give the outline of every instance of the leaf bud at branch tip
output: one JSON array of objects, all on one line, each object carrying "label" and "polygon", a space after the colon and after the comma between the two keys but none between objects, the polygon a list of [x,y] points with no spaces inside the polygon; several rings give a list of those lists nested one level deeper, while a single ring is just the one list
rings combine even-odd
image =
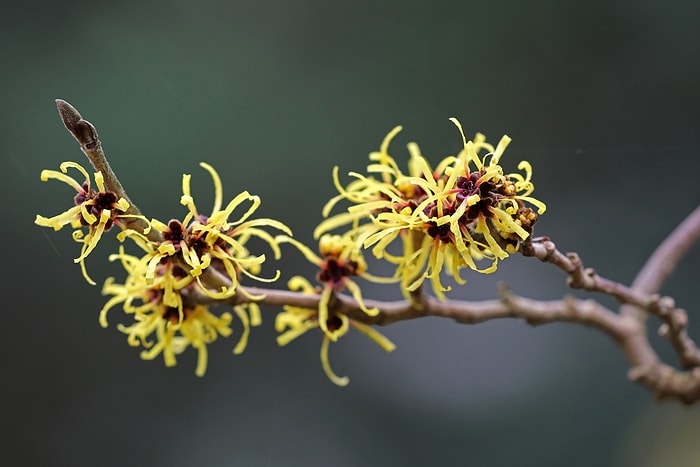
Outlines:
[{"label": "leaf bud at branch tip", "polygon": [[64,100],[60,99],[56,99],[55,101],[62,120],[64,124],[69,131],[73,132],[75,126],[82,118],[79,112],[72,106]]},{"label": "leaf bud at branch tip", "polygon": [[84,148],[88,150],[94,150],[97,146],[97,134],[93,125],[89,122],[83,119],[79,112],[71,105],[63,99],[56,99],[55,101],[62,120],[65,126],[74,137],[80,144]]}]

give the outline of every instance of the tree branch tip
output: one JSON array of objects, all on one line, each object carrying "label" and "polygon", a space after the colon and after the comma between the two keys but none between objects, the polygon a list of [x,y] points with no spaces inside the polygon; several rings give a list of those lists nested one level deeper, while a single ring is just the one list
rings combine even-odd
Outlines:
[{"label": "tree branch tip", "polygon": [[66,127],[72,132],[76,125],[82,118],[81,114],[70,104],[66,101],[62,99],[56,99],[55,101],[60,115],[63,122]]},{"label": "tree branch tip", "polygon": [[79,143],[84,150],[92,151],[98,149],[98,141],[96,129],[91,123],[83,119],[80,113],[73,106],[63,99],[55,99],[56,104],[61,118],[66,128],[74,137]]}]

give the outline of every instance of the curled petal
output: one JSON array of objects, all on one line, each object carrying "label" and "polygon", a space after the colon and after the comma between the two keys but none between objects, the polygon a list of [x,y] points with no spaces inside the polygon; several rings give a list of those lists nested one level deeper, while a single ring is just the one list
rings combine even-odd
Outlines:
[{"label": "curled petal", "polygon": [[339,386],[346,386],[349,382],[349,377],[340,377],[336,375],[333,371],[330,366],[328,354],[330,339],[325,335],[321,347],[320,356],[323,369],[328,378],[335,384]]},{"label": "curled petal", "polygon": [[234,311],[240,320],[243,326],[243,331],[241,336],[238,342],[234,348],[233,353],[237,355],[242,353],[246,348],[250,331],[251,324],[248,315],[245,310],[244,306],[234,306]]},{"label": "curled petal", "polygon": [[350,326],[354,327],[367,336],[376,343],[383,349],[388,352],[392,352],[396,347],[396,345],[383,335],[370,326],[364,324],[356,321],[352,321]]}]

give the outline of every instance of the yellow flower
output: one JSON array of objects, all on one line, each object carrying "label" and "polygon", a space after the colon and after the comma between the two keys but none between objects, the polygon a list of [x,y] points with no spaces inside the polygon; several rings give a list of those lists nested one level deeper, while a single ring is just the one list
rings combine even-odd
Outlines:
[{"label": "yellow flower", "polygon": [[[190,345],[198,350],[198,360],[195,372],[197,376],[201,377],[205,374],[208,360],[207,345],[215,341],[218,335],[226,337],[231,334],[230,323],[233,316],[229,313],[223,313],[218,317],[209,312],[207,307],[200,305],[185,308],[185,317],[180,326],[171,326],[179,319],[177,310],[167,307],[161,303],[152,313],[136,315],[136,322],[130,326],[118,325],[119,330],[128,335],[127,341],[132,346],[142,346],[147,349],[141,352],[141,358],[145,360],[152,360],[162,353],[166,367],[176,366],[176,355],[182,354]],[[155,334],[155,341],[150,339]]]},{"label": "yellow flower", "polygon": [[[388,352],[394,351],[395,346],[391,341],[371,327],[351,319],[341,313],[333,313],[330,317],[326,311],[326,316],[322,321],[319,310],[290,306],[285,306],[283,311],[278,314],[275,323],[275,329],[281,333],[277,338],[278,345],[284,346],[309,330],[321,327],[325,328],[320,354],[321,363],[324,371],[330,380],[337,385],[344,386],[348,384],[350,378],[337,376],[331,368],[328,356],[329,345],[331,341],[336,341],[347,333],[351,326],[367,336]],[[313,294],[317,292],[308,280],[300,276],[295,276],[289,282],[289,289],[294,290],[299,290],[307,294]]]},{"label": "yellow flower", "polygon": [[[402,126],[396,126],[384,139],[378,151],[370,153],[369,159],[375,163],[367,165],[368,178],[354,171],[348,174],[355,179],[344,188],[340,182],[337,165],[333,170],[333,178],[335,186],[339,194],[327,202],[322,212],[327,219],[320,223],[314,231],[315,238],[338,227],[364,219],[368,219],[368,214],[395,210],[400,211],[407,208],[415,207],[415,202],[422,194],[415,185],[403,182],[407,177],[402,173],[394,159],[388,154],[388,148],[391,141],[401,130]],[[354,205],[349,208],[347,212],[328,217],[334,206],[343,199],[350,201]],[[410,175],[419,176],[415,166],[409,165]]]},{"label": "yellow flower", "polygon": [[[152,360],[162,353],[166,366],[176,365],[176,357],[190,346],[198,350],[198,361],[195,373],[200,377],[205,374],[208,358],[207,345],[215,341],[218,336],[227,337],[232,333],[231,327],[232,313],[225,312],[218,316],[212,313],[207,306],[188,303],[187,298],[192,293],[193,278],[182,269],[167,262],[157,267],[153,281],[147,281],[145,277],[146,263],[142,259],[125,253],[122,247],[119,254],[111,255],[110,260],[120,260],[128,274],[124,284],[115,283],[113,278],[106,279],[102,294],[112,296],[100,312],[100,325],[107,327],[106,313],[120,303],[125,314],[133,317],[134,322],[129,325],[118,324],[118,329],[128,335],[127,342],[132,346],[142,346],[146,348],[141,353],[141,359]],[[243,332],[233,351],[238,355],[245,350],[251,326],[261,325],[261,316],[258,304],[234,305],[233,310],[243,324]]]},{"label": "yellow flower", "polygon": [[148,313],[152,313],[154,309],[162,305],[176,311],[179,324],[184,318],[183,302],[180,291],[188,287],[194,279],[180,267],[169,262],[165,262],[159,266],[155,272],[155,277],[150,281],[146,279],[147,263],[144,259],[124,253],[124,248],[120,247],[120,252],[109,256],[110,261],[119,260],[127,273],[124,284],[116,284],[113,278],[108,278],[105,282],[102,291],[103,295],[112,295],[101,311],[99,321],[102,327],[107,327],[107,314],[110,309],[121,303],[126,314],[138,315]]},{"label": "yellow flower", "polygon": [[[134,232],[124,232],[120,239],[130,235],[148,254],[145,258],[147,265],[145,276],[148,282],[153,282],[157,267],[165,261],[174,263],[187,271],[196,282],[203,293],[214,299],[226,299],[235,295],[241,274],[259,281],[272,282],[279,278],[279,270],[273,278],[264,278],[258,275],[266,256],[262,254],[257,256],[251,255],[245,245],[251,237],[257,237],[269,245],[276,258],[281,257],[278,243],[263,227],[270,227],[291,235],[289,228],[279,221],[267,218],[249,219],[260,205],[260,198],[245,191],[239,194],[222,209],[222,185],[217,172],[207,163],[199,164],[209,172],[213,180],[215,192],[214,206],[209,217],[199,212],[190,191],[190,175],[183,174],[181,204],[187,207],[189,212],[182,221],[174,219],[165,224],[155,219],[151,221],[151,226],[162,234],[162,242],[151,242],[144,236]],[[235,220],[228,220],[234,211],[246,202],[250,203],[245,212]],[[209,273],[209,280],[203,280],[205,273]]]},{"label": "yellow flower", "polygon": [[[445,157],[433,170],[421,154],[417,144],[409,143],[409,175],[402,175],[387,153],[387,144],[398,129],[393,130],[385,139],[380,150],[380,164],[370,164],[367,171],[384,174],[382,180],[353,175],[357,180],[344,188],[336,182],[340,195],[330,201],[331,208],[338,199],[346,199],[353,203],[346,212],[327,218],[316,231],[320,233],[349,224],[357,241],[365,248],[371,248],[374,255],[397,265],[396,275],[400,277],[403,290],[406,295],[418,289],[426,278],[430,279],[436,296],[442,298],[449,288],[442,285],[440,277],[444,268],[460,285],[465,282],[458,273],[465,267],[484,273],[494,272],[499,260],[518,250],[520,243],[531,235],[537,215],[526,203],[534,205],[541,215],[546,209],[544,203],[530,196],[535,186],[531,183],[532,167],[525,160],[517,166],[526,173],[505,175],[499,161],[511,139],[505,135],[494,149],[480,133],[471,141],[467,141],[458,120],[451,119],[460,131],[464,148],[458,155]],[[387,250],[397,238],[402,243],[398,253],[392,253]],[[479,267],[481,260],[491,261],[489,266]],[[481,150],[488,152],[480,157]]]},{"label": "yellow flower", "polygon": [[[116,194],[106,190],[102,173],[98,171],[94,175],[96,190],[91,186],[88,172],[79,164],[72,162],[63,162],[60,166],[61,171],[45,170],[41,171],[41,180],[57,179],[73,187],[77,193],[74,198],[74,206],[62,213],[49,218],[40,215],[36,216],[35,223],[40,226],[51,227],[57,231],[69,223],[74,230],[72,236],[75,241],[82,244],[81,253],[73,262],[79,263],[84,277],[89,284],[95,285],[94,281],[88,276],[85,265],[85,258],[93,251],[103,234],[116,224],[120,226],[119,218],[128,217],[140,217],[125,214],[131,205],[123,198],[117,198]],[[73,168],[77,170],[83,175],[85,180],[82,184],[66,174],[69,168]],[[83,226],[88,228],[87,235],[82,230]]]},{"label": "yellow flower", "polygon": [[394,278],[381,278],[368,273],[366,263],[351,235],[343,236],[326,234],[320,237],[319,248],[320,256],[297,240],[286,236],[278,236],[276,241],[290,243],[297,247],[307,260],[321,268],[316,278],[323,286],[318,310],[320,327],[333,342],[337,339],[337,334],[330,331],[327,327],[329,313],[328,306],[333,293],[347,288],[362,310],[369,316],[376,316],[380,310],[373,308],[367,308],[364,303],[360,287],[351,277],[356,276],[375,282],[382,283],[395,282]]}]

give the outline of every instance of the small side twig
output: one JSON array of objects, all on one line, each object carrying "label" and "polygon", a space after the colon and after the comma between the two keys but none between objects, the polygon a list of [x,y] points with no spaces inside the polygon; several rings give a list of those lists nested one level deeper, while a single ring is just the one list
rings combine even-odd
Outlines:
[{"label": "small side twig", "polygon": [[[631,288],[648,293],[654,293],[658,291],[666,279],[672,272],[685,254],[696,241],[700,240],[700,206],[698,206],[669,234],[649,257],[631,284]],[[637,316],[639,320],[643,319],[644,315],[638,315],[635,308],[624,304],[620,310],[621,314]]]},{"label": "small side twig", "polygon": [[700,206],[698,206],[685,218],[659,246],[652,254],[642,268],[632,283],[632,288],[643,290],[649,293],[656,292],[675,268],[685,254],[696,241],[700,240]]}]

